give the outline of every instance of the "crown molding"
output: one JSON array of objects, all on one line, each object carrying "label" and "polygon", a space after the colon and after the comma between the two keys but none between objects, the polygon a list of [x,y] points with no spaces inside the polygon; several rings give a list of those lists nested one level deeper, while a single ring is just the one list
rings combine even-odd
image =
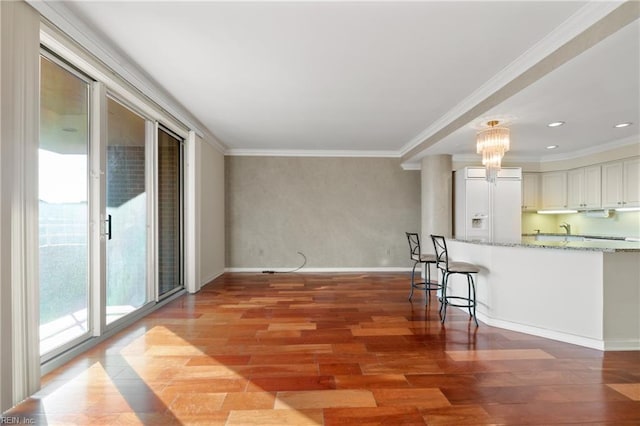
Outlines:
[{"label": "crown molding", "polygon": [[624,138],[594,146],[569,153],[548,155],[539,157],[538,162],[543,163],[576,159],[592,155],[603,153],[614,149],[637,144],[639,153],[640,155],[640,135],[635,135],[630,137]]},{"label": "crown molding", "polygon": [[230,149],[225,152],[225,156],[258,156],[281,157],[351,157],[374,158],[400,158],[399,151],[388,151],[344,150],[286,150],[254,149]]},{"label": "crown molding", "polygon": [[564,45],[588,29],[623,4],[624,0],[609,1],[611,2],[593,1],[589,2],[541,40],[492,77],[470,95],[459,103],[419,134],[404,145],[400,151],[403,158],[408,155],[426,141],[448,126],[513,81]]},{"label": "crown molding", "polygon": [[[369,151],[325,150],[302,150],[230,149],[225,152],[225,156],[292,157],[338,157],[361,158],[401,158],[400,151]],[[509,155],[508,163],[543,163],[579,159],[587,156],[606,152],[614,149],[636,144],[640,148],[640,135],[633,136],[598,145],[569,153],[552,155]],[[480,156],[476,154],[456,154],[451,157],[454,162],[480,162]],[[402,169],[408,171],[421,171],[421,162],[408,161],[401,163]]]},{"label": "crown molding", "polygon": [[39,13],[44,20],[57,28],[74,42],[99,61],[112,72],[131,85],[159,107],[192,130],[201,137],[215,149],[222,153],[228,148],[204,125],[183,106],[169,93],[160,87],[147,76],[145,72],[116,51],[108,42],[100,37],[65,6],[63,2],[55,1],[51,2],[38,0],[24,0]]},{"label": "crown molding", "polygon": [[406,171],[420,171],[421,169],[421,163],[419,162],[406,162],[401,164],[402,169]]}]

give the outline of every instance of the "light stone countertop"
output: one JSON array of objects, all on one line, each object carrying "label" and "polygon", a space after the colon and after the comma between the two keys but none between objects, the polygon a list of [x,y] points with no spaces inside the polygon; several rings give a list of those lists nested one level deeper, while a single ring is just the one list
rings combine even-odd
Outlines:
[{"label": "light stone countertop", "polygon": [[[633,252],[640,251],[640,242],[636,241],[625,241],[623,237],[610,237],[613,239],[604,239],[609,237],[597,236],[571,235],[575,237],[596,238],[602,239],[602,241],[541,241],[535,240],[535,234],[525,234],[521,240],[513,241],[493,241],[478,239],[450,238],[455,241],[481,245],[494,246],[534,248],[540,248],[570,250],[596,251],[607,252]],[[565,234],[540,234],[543,235],[555,235],[562,236]]]},{"label": "light stone countertop", "polygon": [[555,237],[578,237],[596,239],[613,240],[617,240],[624,241],[626,237],[622,236],[615,236],[600,234],[576,234],[556,233],[549,233],[542,232],[538,233],[530,233],[522,234],[522,237],[548,236]]}]

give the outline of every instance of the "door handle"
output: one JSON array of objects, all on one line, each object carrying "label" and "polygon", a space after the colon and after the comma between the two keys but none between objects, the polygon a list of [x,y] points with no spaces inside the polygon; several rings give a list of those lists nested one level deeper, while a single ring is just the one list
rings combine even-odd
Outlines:
[{"label": "door handle", "polygon": [[112,239],[112,217],[109,213],[107,216],[107,218],[105,221],[107,227],[105,235],[108,237],[108,241]]}]

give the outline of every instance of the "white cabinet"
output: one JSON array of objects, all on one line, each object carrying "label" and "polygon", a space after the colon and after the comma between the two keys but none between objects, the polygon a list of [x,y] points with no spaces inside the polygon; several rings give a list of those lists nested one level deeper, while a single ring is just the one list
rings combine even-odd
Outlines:
[{"label": "white cabinet", "polygon": [[522,211],[535,211],[539,209],[540,189],[540,173],[522,173]]},{"label": "white cabinet", "polygon": [[601,167],[599,165],[570,170],[567,173],[567,181],[568,185],[567,198],[567,204],[569,208],[581,210],[588,209],[596,209],[601,208]]},{"label": "white cabinet", "polygon": [[640,207],[640,158],[625,161],[623,165],[623,190],[624,198],[623,203],[625,207]]},{"label": "white cabinet", "polygon": [[628,160],[603,164],[602,167],[602,208],[640,207],[640,158],[634,158]]},{"label": "white cabinet", "polygon": [[623,162],[616,162],[614,163],[602,164],[602,207],[609,208],[622,207],[623,191],[622,177],[623,177]]},{"label": "white cabinet", "polygon": [[567,208],[567,171],[559,171],[557,172],[547,172],[542,174],[541,179],[541,207],[546,210],[565,209]]}]

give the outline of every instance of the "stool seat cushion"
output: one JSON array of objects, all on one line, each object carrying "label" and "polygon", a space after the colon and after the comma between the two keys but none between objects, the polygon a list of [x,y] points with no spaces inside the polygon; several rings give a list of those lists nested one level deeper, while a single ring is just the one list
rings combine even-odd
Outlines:
[{"label": "stool seat cushion", "polygon": [[436,255],[432,254],[421,254],[420,257],[420,261],[423,262],[431,262],[435,263],[437,260],[437,259]]},{"label": "stool seat cushion", "polygon": [[479,267],[471,263],[454,261],[449,261],[449,272],[454,273],[476,273],[480,271]]}]

